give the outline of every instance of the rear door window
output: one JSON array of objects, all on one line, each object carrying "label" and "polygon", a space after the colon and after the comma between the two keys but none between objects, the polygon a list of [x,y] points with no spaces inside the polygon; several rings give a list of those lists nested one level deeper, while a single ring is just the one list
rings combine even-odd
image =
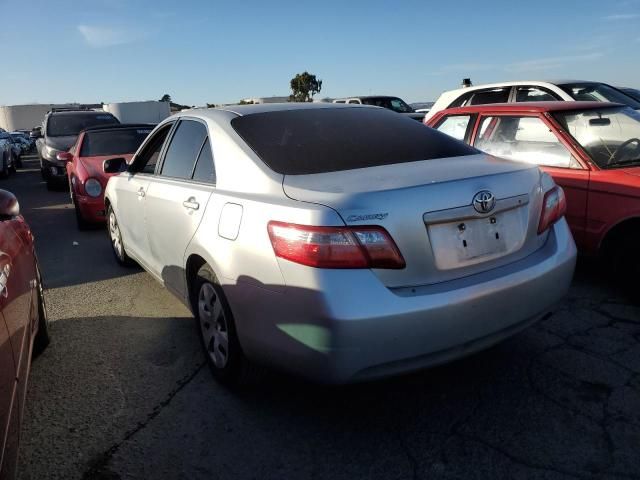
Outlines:
[{"label": "rear door window", "polygon": [[204,124],[197,121],[189,120],[182,120],[178,125],[167,149],[162,166],[161,176],[189,179],[192,177],[193,169],[199,153],[207,136],[207,130]]},{"label": "rear door window", "polygon": [[557,101],[561,99],[550,91],[546,89],[541,87],[525,86],[516,87],[516,102],[526,102],[549,101]]},{"label": "rear door window", "polygon": [[470,100],[470,105],[480,105],[500,103],[507,103],[509,99],[509,96],[511,88],[509,87],[505,87],[501,88],[495,88],[483,90],[478,91],[474,93]]},{"label": "rear door window", "polygon": [[385,109],[355,108],[317,108],[259,113],[236,117],[231,122],[234,129],[255,152],[269,168],[278,173],[289,175],[322,173],[442,158],[476,154],[476,150],[414,120]]}]

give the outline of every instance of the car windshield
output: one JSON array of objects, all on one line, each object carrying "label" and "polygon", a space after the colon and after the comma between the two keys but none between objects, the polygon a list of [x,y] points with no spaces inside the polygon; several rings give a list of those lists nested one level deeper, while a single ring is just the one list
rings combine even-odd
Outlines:
[{"label": "car windshield", "polygon": [[72,136],[77,135],[83,129],[93,126],[113,124],[120,123],[113,115],[105,113],[98,113],[94,114],[88,113],[80,113],[76,114],[69,114],[51,115],[47,122],[47,135],[51,137],[64,136]]},{"label": "car windshield", "polygon": [[640,113],[630,107],[610,107],[599,109],[593,109],[578,111],[563,111],[554,113],[555,117],[567,132],[571,134],[575,139],[586,151],[600,168],[611,168],[640,163]]},{"label": "car windshield", "polygon": [[355,108],[327,108],[266,112],[237,117],[231,123],[233,127],[269,168],[279,173],[289,175],[323,173],[441,158],[478,154],[477,150],[453,139],[447,135],[429,128],[409,118],[379,109]]},{"label": "car windshield", "polygon": [[622,88],[621,90],[626,94],[631,97],[635,100],[640,102],[640,90],[632,88]]},{"label": "car windshield", "polygon": [[578,101],[587,101],[610,102],[623,104],[635,109],[640,109],[640,103],[623,92],[608,85],[599,83],[585,83],[581,84],[569,84],[559,85],[559,87],[569,94],[573,98]]},{"label": "car windshield", "polygon": [[133,154],[150,132],[152,128],[134,128],[130,129],[122,129],[103,131],[88,132],[84,135],[80,155],[82,157]]},{"label": "car windshield", "polygon": [[381,107],[392,110],[399,113],[413,113],[414,111],[409,105],[399,98],[395,97],[368,97],[360,99],[363,104]]}]

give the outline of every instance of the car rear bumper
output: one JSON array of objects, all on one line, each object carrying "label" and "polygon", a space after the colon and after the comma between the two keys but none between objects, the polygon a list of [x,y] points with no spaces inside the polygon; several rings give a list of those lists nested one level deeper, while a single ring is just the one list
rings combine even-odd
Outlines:
[{"label": "car rear bumper", "polygon": [[95,223],[100,223],[106,221],[105,205],[103,196],[96,198],[85,195],[81,195],[75,194],[75,200],[77,205],[84,220]]},{"label": "car rear bumper", "polygon": [[[235,318],[241,345],[248,356],[323,383],[343,383],[371,379],[410,371],[443,363],[488,347],[514,334],[550,313],[568,290],[575,266],[576,249],[569,229],[564,219],[553,226],[543,247],[528,257],[508,265],[464,278],[433,285],[395,289],[385,288],[369,270],[316,270],[288,263],[283,271],[287,286],[280,289],[258,284],[250,279],[241,279],[234,285],[224,285]],[[311,281],[303,272],[311,272]]]}]

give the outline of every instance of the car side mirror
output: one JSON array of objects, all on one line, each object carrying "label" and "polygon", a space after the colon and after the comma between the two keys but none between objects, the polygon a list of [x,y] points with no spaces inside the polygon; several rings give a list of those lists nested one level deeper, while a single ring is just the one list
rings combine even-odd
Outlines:
[{"label": "car side mirror", "polygon": [[0,189],[0,220],[4,220],[12,218],[20,214],[19,204],[17,198],[9,191]]},{"label": "car side mirror", "polygon": [[68,162],[72,160],[73,156],[70,152],[59,152],[56,156],[57,160],[65,162]]},{"label": "car side mirror", "polygon": [[42,132],[40,127],[36,127],[38,128],[34,128],[30,133],[30,137],[35,139],[42,138]]},{"label": "car side mirror", "polygon": [[119,173],[127,170],[127,164],[126,159],[121,157],[116,157],[118,158],[113,158],[104,160],[103,165],[103,169],[105,173]]}]

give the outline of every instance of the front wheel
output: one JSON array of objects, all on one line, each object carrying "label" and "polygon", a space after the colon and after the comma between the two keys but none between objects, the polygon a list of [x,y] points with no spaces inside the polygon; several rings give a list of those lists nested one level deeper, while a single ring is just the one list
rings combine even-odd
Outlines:
[{"label": "front wheel", "polygon": [[108,231],[113,253],[118,263],[124,266],[130,266],[134,264],[133,260],[128,256],[125,250],[119,225],[114,211],[111,205],[108,208]]},{"label": "front wheel", "polygon": [[49,322],[46,307],[43,284],[39,269],[37,269],[37,280],[38,284],[37,287],[38,309],[38,330],[34,340],[33,355],[36,356],[43,352],[50,342],[49,327]]}]

